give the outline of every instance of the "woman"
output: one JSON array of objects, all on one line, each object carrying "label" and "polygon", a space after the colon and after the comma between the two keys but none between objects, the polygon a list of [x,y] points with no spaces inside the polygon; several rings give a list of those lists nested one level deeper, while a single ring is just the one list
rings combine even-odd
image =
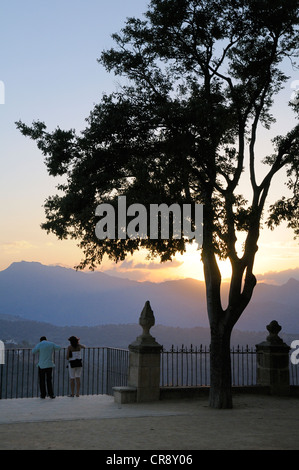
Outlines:
[{"label": "woman", "polygon": [[67,359],[69,362],[69,371],[71,392],[70,397],[74,397],[75,387],[76,383],[76,396],[79,397],[80,385],[80,380],[82,369],[82,362],[81,349],[86,347],[83,345],[79,344],[80,338],[75,337],[74,335],[67,339],[70,341],[70,345],[68,346],[67,353]]}]

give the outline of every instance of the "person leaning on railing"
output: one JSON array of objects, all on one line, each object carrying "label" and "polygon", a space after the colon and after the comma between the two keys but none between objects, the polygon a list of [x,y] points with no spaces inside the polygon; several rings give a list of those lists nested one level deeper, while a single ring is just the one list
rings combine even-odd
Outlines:
[{"label": "person leaning on railing", "polygon": [[80,380],[82,369],[82,362],[81,349],[86,347],[79,343],[80,338],[75,337],[74,335],[67,339],[72,343],[68,346],[67,353],[67,359],[69,362],[69,372],[71,392],[70,397],[74,397],[75,387],[76,383],[76,397],[79,397],[80,387]]},{"label": "person leaning on railing", "polygon": [[43,400],[46,396],[46,390],[50,398],[55,398],[53,391],[52,378],[52,371],[55,366],[53,359],[53,354],[55,350],[61,349],[61,347],[52,342],[47,340],[46,336],[42,336],[39,343],[33,348],[32,353],[34,354],[39,353],[39,360],[37,365],[39,373],[40,396]]}]

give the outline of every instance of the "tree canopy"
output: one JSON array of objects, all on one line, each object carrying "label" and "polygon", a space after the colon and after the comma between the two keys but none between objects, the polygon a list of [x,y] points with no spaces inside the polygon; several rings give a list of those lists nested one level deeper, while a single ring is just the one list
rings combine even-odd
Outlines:
[{"label": "tree canopy", "polygon": [[[49,134],[44,123],[37,121],[30,128],[19,122],[20,131],[37,141],[39,147],[46,157],[46,164],[50,175],[66,175],[66,182],[57,187],[62,194],[49,197],[45,205],[47,222],[43,224],[43,228],[56,234],[60,238],[71,237],[79,239],[86,258],[80,267],[93,266],[101,262],[104,252],[117,261],[142,245],[166,260],[185,248],[182,240],[164,242],[142,241],[100,241],[94,236],[95,218],[94,209],[100,203],[124,193],[130,201],[147,202],[200,202],[204,204],[206,217],[211,221],[213,234],[213,250],[221,257],[236,259],[235,245],[235,230],[246,230],[260,218],[273,175],[284,166],[288,167],[289,185],[295,196],[289,199],[283,198],[272,206],[272,212],[268,223],[274,225],[287,218],[291,226],[299,233],[297,212],[298,128],[293,129],[287,136],[275,138],[275,152],[264,159],[269,171],[263,181],[258,184],[255,148],[259,124],[269,127],[274,119],[270,112],[274,96],[281,89],[287,78],[280,67],[285,57],[294,58],[298,51],[298,1],[290,0],[286,3],[279,0],[225,1],[156,0],[151,2],[144,19],[129,18],[122,32],[112,35],[118,47],[103,52],[99,61],[108,70],[129,79],[127,84],[110,95],[105,95],[89,116],[87,128],[78,137],[74,130],[64,131],[59,128]],[[248,153],[250,162],[250,177],[253,193],[253,199],[248,203],[239,191],[240,180]]]}]

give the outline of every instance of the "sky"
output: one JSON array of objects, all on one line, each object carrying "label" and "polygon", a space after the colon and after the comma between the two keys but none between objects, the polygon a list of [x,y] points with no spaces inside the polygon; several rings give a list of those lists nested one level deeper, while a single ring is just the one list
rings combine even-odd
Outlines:
[{"label": "sky", "polygon": [[[97,61],[102,51],[113,46],[111,35],[123,27],[128,16],[140,17],[147,8],[148,0],[50,0],[0,0],[2,21],[0,31],[0,251],[0,270],[6,269],[12,262],[27,261],[37,261],[47,265],[58,265],[73,267],[82,260],[82,254],[74,241],[58,241],[54,235],[48,234],[40,228],[40,224],[45,220],[43,206],[45,199],[56,192],[55,188],[59,181],[49,176],[43,161],[43,157],[33,141],[21,135],[14,122],[20,120],[29,125],[35,120],[43,120],[51,131],[58,126],[64,129],[74,128],[79,132],[85,128],[85,121],[94,105],[100,101],[103,93],[115,90],[119,79],[108,73]],[[199,251],[192,246],[184,256],[178,256],[171,262],[160,264],[158,260],[149,262],[143,252],[117,265],[106,260],[99,269],[110,274],[137,280],[159,281],[188,277],[203,280],[203,271]],[[299,249],[291,231],[283,226],[272,231],[264,230],[260,238],[254,271],[261,280],[271,280],[277,283],[287,280],[288,275],[299,278]],[[272,132],[282,134],[292,128],[293,116],[287,105],[295,89],[299,87],[299,72],[284,64],[289,78],[283,91],[275,103],[275,109],[278,119]],[[276,196],[286,192],[280,175],[274,182],[269,202],[273,202]],[[261,156],[267,155],[269,135],[263,133],[261,140]],[[224,279],[230,275],[229,263],[222,263],[221,268]]]}]

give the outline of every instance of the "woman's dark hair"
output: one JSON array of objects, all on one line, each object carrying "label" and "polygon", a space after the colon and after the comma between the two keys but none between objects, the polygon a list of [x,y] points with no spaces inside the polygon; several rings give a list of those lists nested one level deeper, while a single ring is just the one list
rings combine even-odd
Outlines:
[{"label": "woman's dark hair", "polygon": [[75,347],[73,348],[77,347],[77,346],[79,342],[78,338],[74,336],[72,336],[69,338],[68,339],[70,342],[72,347]]}]

